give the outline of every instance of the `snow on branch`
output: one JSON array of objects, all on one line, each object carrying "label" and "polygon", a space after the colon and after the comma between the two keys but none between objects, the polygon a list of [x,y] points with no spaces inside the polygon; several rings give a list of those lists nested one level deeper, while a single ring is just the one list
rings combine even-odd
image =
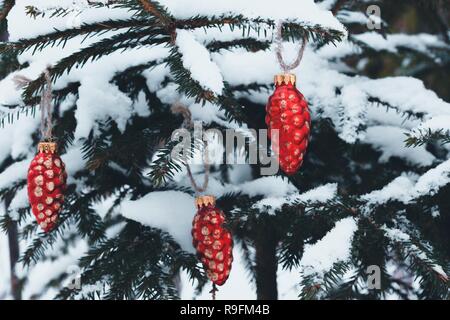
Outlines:
[{"label": "snow on branch", "polygon": [[229,14],[234,15],[241,15],[248,18],[267,18],[277,20],[279,19],[300,21],[306,26],[314,26],[318,25],[324,28],[333,29],[346,34],[346,28],[333,16],[331,12],[320,8],[313,0],[302,0],[300,6],[297,0],[283,0],[275,2],[270,0],[249,0],[243,1],[239,0],[215,1],[194,0],[190,1],[178,0],[160,0],[159,3],[165,6],[172,15],[179,19],[185,19],[197,16],[207,16],[211,17]]},{"label": "snow on branch", "polygon": [[177,30],[177,34],[176,43],[178,50],[182,56],[183,65],[191,74],[192,79],[196,80],[206,90],[210,90],[217,95],[221,95],[224,89],[223,78],[219,68],[211,59],[210,53],[208,51],[201,43],[197,41],[191,32],[184,30]]},{"label": "snow on branch", "polygon": [[301,262],[301,266],[303,267],[303,276],[313,273],[315,273],[319,276],[332,268],[334,264],[340,261],[346,261],[350,256],[351,242],[354,233],[357,229],[357,225],[355,219],[351,217],[348,217],[336,222],[335,227],[331,230],[320,240],[314,244],[306,244]]},{"label": "snow on branch", "polygon": [[438,36],[429,34],[416,34],[412,35],[404,34],[389,34],[384,36],[375,32],[364,33],[351,36],[358,44],[366,46],[374,50],[379,51],[383,50],[394,53],[397,53],[399,48],[405,48],[416,51],[438,60],[440,59],[433,53],[432,49],[441,49],[450,50],[450,46],[440,39]]},{"label": "snow on branch", "polygon": [[[80,0],[78,4],[71,0],[48,0],[44,1],[28,0],[17,2],[10,14],[15,18],[8,20],[8,29],[10,34],[9,41],[17,41],[23,39],[33,38],[38,36],[55,32],[55,30],[61,31],[80,27],[85,24],[94,24],[99,22],[117,20],[125,20],[130,19],[133,13],[127,9],[115,6],[109,7],[105,6],[99,7],[93,7],[88,5],[86,0]],[[38,19],[34,19],[29,16],[32,7],[40,12],[51,11],[55,9],[63,10],[66,14],[53,16],[52,14],[44,15]]]},{"label": "snow on branch", "polygon": [[379,160],[381,162],[387,162],[392,157],[398,157],[404,159],[410,164],[422,166],[430,166],[436,158],[430,152],[426,150],[425,146],[420,146],[413,148],[407,147],[404,142],[405,138],[405,130],[398,127],[381,125],[383,126],[372,126],[367,128],[365,137],[363,141],[374,146],[375,149],[381,151],[381,156]]},{"label": "snow on branch", "polygon": [[366,201],[369,206],[374,205],[380,205],[392,201],[399,201],[406,204],[412,202],[418,198],[424,196],[431,196],[435,194],[443,187],[450,183],[450,160],[446,160],[437,166],[429,170],[421,176],[413,175],[403,175],[395,179],[380,190],[376,190],[362,196],[361,200]]},{"label": "snow on branch", "polygon": [[402,243],[407,243],[409,247],[411,252],[415,256],[411,258],[421,259],[420,260],[428,265],[430,269],[438,275],[440,279],[446,282],[448,281],[448,276],[445,272],[443,268],[439,265],[433,262],[427,254],[427,253],[422,250],[416,245],[413,242],[410,236],[402,230],[394,228],[382,227],[388,237],[392,241]]},{"label": "snow on branch", "polygon": [[415,128],[408,133],[408,144],[415,146],[422,145],[429,141],[433,139],[438,140],[442,140],[444,144],[450,142],[450,115],[442,115],[433,117],[420,124],[417,128]]},{"label": "snow on branch", "polygon": [[[276,211],[281,209],[283,205],[290,205],[301,202],[305,204],[309,204],[322,203],[326,202],[336,197],[337,193],[337,183],[329,183],[307,191],[303,193],[296,192],[292,192],[291,188],[287,189],[285,195],[276,194],[276,193],[271,196],[267,196],[263,199],[255,203],[252,208],[268,212],[271,214],[275,214]],[[274,187],[268,189],[274,189],[278,188],[279,184],[270,184]]]},{"label": "snow on branch", "polygon": [[192,220],[195,214],[195,207],[194,198],[187,193],[176,191],[159,191],[150,193],[143,197],[137,200],[127,200],[121,203],[121,212],[123,216],[129,219],[134,220],[142,224],[160,229],[168,233],[181,245],[182,249],[188,252],[196,252],[192,245],[192,237],[190,232],[191,228]]},{"label": "snow on branch", "polygon": [[411,77],[388,77],[380,79],[372,80],[363,83],[362,87],[368,95],[379,98],[380,100],[398,108],[401,111],[406,112],[410,111],[416,113],[421,113],[431,115],[450,114],[450,104],[441,99],[433,91],[426,89],[422,81]]}]

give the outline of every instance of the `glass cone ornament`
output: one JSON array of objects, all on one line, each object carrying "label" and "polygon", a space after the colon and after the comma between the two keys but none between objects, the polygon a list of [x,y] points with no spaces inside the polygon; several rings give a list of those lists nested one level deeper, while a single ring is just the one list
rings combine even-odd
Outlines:
[{"label": "glass cone ornament", "polygon": [[231,234],[223,225],[225,218],[224,212],[215,206],[215,198],[212,196],[200,196],[196,198],[196,206],[198,210],[194,218],[192,232],[193,244],[197,251],[197,254],[205,269],[208,277],[214,284],[220,286],[225,283],[229,276],[232,264],[233,258],[232,254],[233,242]]},{"label": "glass cone ornament", "polygon": [[[272,147],[278,158],[280,167],[286,174],[291,175],[296,173],[301,166],[303,162],[309,139],[311,118],[306,100],[296,87],[296,78],[294,74],[281,74],[275,76],[275,91],[269,98],[266,108],[266,116],[265,120],[268,127],[268,134],[272,141]],[[274,133],[274,129],[279,130]],[[273,137],[278,137],[278,139],[273,139]]]},{"label": "glass cone ornament", "polygon": [[38,152],[31,163],[28,171],[27,182],[28,196],[32,211],[39,225],[45,232],[49,232],[55,227],[64,199],[64,193],[66,189],[66,183],[67,175],[65,170],[65,166],[60,157],[56,151],[57,147],[55,142],[41,142],[38,146]]}]

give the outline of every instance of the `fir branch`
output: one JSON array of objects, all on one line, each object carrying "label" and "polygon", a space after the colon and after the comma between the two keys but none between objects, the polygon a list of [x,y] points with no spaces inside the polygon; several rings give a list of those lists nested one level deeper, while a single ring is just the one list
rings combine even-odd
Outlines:
[{"label": "fir branch", "polygon": [[11,11],[15,4],[15,0],[4,0],[3,3],[2,7],[0,11],[0,21],[2,21],[7,18],[8,15],[10,11]]},{"label": "fir branch", "polygon": [[420,291],[417,293],[419,297],[428,299],[432,298],[439,299],[445,299],[449,297],[449,292],[450,284],[448,276],[440,272],[436,268],[439,264],[433,257],[432,252],[428,250],[417,241],[403,239],[391,238],[391,245],[397,248],[397,252],[401,254],[400,259],[407,262],[410,271],[412,271],[419,279],[420,287]]},{"label": "fir branch", "polygon": [[[221,16],[196,16],[184,20],[180,19],[175,21],[176,27],[180,29],[213,28],[221,28],[228,25],[232,31],[236,28],[242,30],[244,36],[249,34],[253,29],[257,34],[264,33],[266,36],[269,29],[272,33],[275,29],[276,21],[271,19],[257,18],[247,18],[241,15],[223,15]],[[339,31],[323,27],[319,25],[310,26],[294,20],[284,23],[282,33],[283,40],[290,40],[294,41],[306,38],[311,41],[319,44],[336,43],[343,39],[344,34]]]},{"label": "fir branch", "polygon": [[268,50],[271,44],[270,41],[262,41],[252,38],[245,38],[241,39],[227,41],[220,41],[216,40],[209,43],[206,46],[207,49],[212,52],[217,52],[223,49],[227,50],[238,47],[243,48],[248,51],[255,52],[262,50]]},{"label": "fir branch", "polygon": [[[102,289],[101,297],[108,299],[136,299],[140,298],[153,299],[177,299],[177,293],[174,283],[174,277],[178,272],[180,268],[198,268],[192,264],[197,260],[191,255],[184,254],[169,235],[158,230],[143,226],[133,221],[128,221],[125,227],[116,237],[106,240],[90,250],[86,256],[81,259],[80,265],[83,269],[82,279],[83,285],[94,285],[100,282],[108,284]],[[78,291],[63,289],[58,298],[72,298],[78,295]],[[191,273],[195,278],[198,274],[204,279],[204,275],[199,273]],[[174,261],[176,267],[169,267]]]},{"label": "fir branch", "polygon": [[144,21],[137,19],[129,19],[125,20],[113,20],[98,22],[91,24],[84,24],[78,28],[62,30],[55,30],[54,32],[42,35],[29,39],[22,39],[16,42],[8,42],[0,44],[0,52],[14,51],[19,54],[29,50],[33,50],[33,54],[44,49],[49,46],[51,47],[60,46],[64,48],[68,40],[84,35],[84,40],[95,35],[100,35],[110,31],[115,31],[125,29],[124,31],[135,31],[144,30],[148,28]]},{"label": "fir branch", "polygon": [[[161,36],[161,30],[151,27],[144,30],[134,31],[130,31],[126,33],[113,36],[113,37],[101,40],[88,47],[84,48],[77,52],[61,60],[55,65],[49,69],[53,81],[66,72],[70,72],[73,67],[81,67],[90,60],[93,61],[118,50],[126,50],[140,46],[161,44],[167,42],[168,38]],[[42,89],[45,83],[44,73],[35,80],[29,83],[23,93],[24,101],[29,102]]]},{"label": "fir branch", "polygon": [[407,147],[416,147],[421,146],[425,144],[433,142],[440,141],[442,145],[445,144],[450,143],[450,131],[446,131],[442,129],[434,131],[430,129],[426,130],[420,130],[418,135],[414,133],[406,133],[406,138],[405,143]]},{"label": "fir branch", "polygon": [[[322,276],[315,272],[310,274],[303,272],[302,275],[302,280],[300,284],[302,288],[298,297],[303,300],[315,300],[324,298],[326,295],[335,290],[345,283],[343,279],[344,275],[351,269],[352,265],[347,261],[339,261],[334,263],[330,270],[324,272]],[[348,287],[349,283],[346,284]],[[351,282],[351,287],[353,284]]]},{"label": "fir branch", "polygon": [[[158,186],[165,184],[168,180],[172,179],[175,173],[182,171],[185,165],[186,161],[189,161],[193,156],[196,150],[199,151],[203,145],[203,141],[192,139],[191,142],[191,146],[188,151],[188,153],[184,155],[180,155],[176,158],[172,157],[173,152],[174,148],[180,143],[177,141],[170,141],[166,143],[164,147],[159,149],[155,152],[156,156],[154,160],[150,166],[150,171],[148,175],[153,185]],[[183,160],[183,156],[185,157]]]},{"label": "fir branch", "polygon": [[376,97],[369,97],[367,101],[371,103],[375,106],[380,106],[384,107],[388,110],[393,110],[400,114],[404,116],[406,120],[411,118],[415,119],[422,120],[425,114],[420,112],[415,112],[407,110],[408,111],[402,110],[397,106],[391,104],[385,101],[382,101],[380,98]]},{"label": "fir branch", "polygon": [[158,2],[147,0],[138,0],[144,10],[148,13],[156,18],[163,26],[168,27],[172,25],[173,21],[172,17],[167,13],[166,9],[157,3]]},{"label": "fir branch", "polygon": [[[30,116],[35,117],[36,115],[36,108],[34,105],[31,107],[26,107],[14,105],[15,106],[7,106],[12,109],[18,108],[20,110],[18,110],[14,112],[8,112],[0,113],[0,127],[3,128],[7,125],[12,125],[15,121],[19,120],[21,116]],[[3,105],[3,107],[7,107],[5,106]]]},{"label": "fir branch", "polygon": [[[38,9],[40,8],[36,6],[29,5],[25,7],[26,13],[28,15],[35,19],[39,17],[45,17],[46,14],[50,13],[50,18],[59,17],[64,17],[74,12],[79,10],[76,8],[69,8],[65,7],[57,6],[44,10]],[[108,0],[107,2],[99,1],[87,0],[87,4],[93,8],[110,7],[117,1],[113,0]]]},{"label": "fir branch", "polygon": [[242,106],[234,99],[227,83],[224,83],[224,87],[223,94],[219,96],[215,95],[212,91],[203,88],[198,81],[192,79],[190,71],[184,68],[181,54],[178,51],[176,47],[173,47],[169,56],[166,62],[170,68],[175,81],[178,85],[178,91],[184,94],[188,97],[194,98],[196,102],[200,102],[204,104],[208,102],[218,105],[223,110],[230,121],[234,121],[241,123],[244,121],[245,117],[242,110]]}]

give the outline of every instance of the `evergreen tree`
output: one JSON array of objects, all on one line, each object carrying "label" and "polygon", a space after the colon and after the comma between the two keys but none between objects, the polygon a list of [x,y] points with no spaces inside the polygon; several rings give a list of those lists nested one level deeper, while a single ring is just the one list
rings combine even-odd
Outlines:
[{"label": "evergreen tree", "polygon": [[[187,286],[195,286],[195,293],[204,297],[211,287],[191,245],[190,231],[194,210],[194,193],[184,164],[170,156],[176,143],[170,139],[174,131],[185,126],[187,120],[173,109],[177,104],[186,107],[193,121],[202,121],[204,129],[234,129],[244,137],[249,129],[264,129],[265,104],[273,89],[272,76],[280,72],[275,57],[275,26],[283,18],[282,38],[286,41],[286,56],[293,55],[303,38],[309,39],[302,63],[296,70],[299,88],[308,100],[312,114],[311,141],[302,167],[296,175],[261,176],[261,165],[212,163],[206,192],[217,196],[234,237],[236,262],[224,291],[242,276],[244,265],[248,282],[254,286],[257,299],[297,298],[306,299],[448,299],[449,291],[450,163],[449,155],[450,105],[423,84],[450,100],[448,89],[449,52],[448,5],[443,1],[395,1],[373,1],[381,11],[381,20],[366,14],[367,1],[226,1],[220,2],[159,0],[73,1],[57,0],[35,5],[36,1],[4,1],[0,16],[8,19],[10,40],[1,44],[0,112],[2,125],[0,139],[0,198],[6,209],[0,216],[0,225],[4,231],[19,230],[21,268],[16,267],[25,298],[92,299],[174,299],[186,296]],[[47,65],[53,82],[54,133],[69,175],[65,204],[56,228],[47,234],[40,231],[27,202],[26,172],[40,138],[38,133],[40,95],[46,84],[43,72]],[[411,14],[419,28],[403,31],[395,22],[406,18],[400,15]],[[14,77],[20,74],[33,80],[22,90],[14,88]],[[66,285],[73,280],[73,265],[81,269],[81,288]],[[207,175],[202,164],[193,166],[193,179],[201,182]],[[372,288],[371,270],[379,271],[381,284]],[[208,148],[220,150],[217,141],[209,141]],[[434,22],[420,26],[422,20]]]}]

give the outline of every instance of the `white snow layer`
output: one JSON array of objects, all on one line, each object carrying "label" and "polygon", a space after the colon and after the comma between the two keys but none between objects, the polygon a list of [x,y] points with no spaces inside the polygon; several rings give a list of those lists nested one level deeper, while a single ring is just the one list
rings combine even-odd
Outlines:
[{"label": "white snow layer", "polygon": [[428,166],[432,164],[435,158],[432,154],[425,149],[425,146],[420,146],[413,148],[405,146],[405,131],[397,127],[389,126],[374,126],[368,128],[366,131],[366,135],[364,142],[372,144],[376,149],[380,150],[382,154],[379,160],[382,162],[386,162],[392,157],[396,156],[402,158],[415,165]]},{"label": "white snow layer", "polygon": [[200,83],[201,86],[205,89],[210,90],[217,95],[221,95],[224,87],[221,72],[217,65],[212,61],[209,51],[200,43],[197,41],[192,33],[188,31],[179,29],[177,32],[176,44],[180,53],[181,53],[183,60],[183,66],[190,71],[192,78]]},{"label": "white snow layer", "polygon": [[[9,247],[8,236],[5,232],[0,232],[0,300],[10,299],[10,268]],[[4,206],[0,203],[0,216],[4,215]]]},{"label": "white snow layer", "polygon": [[[103,21],[130,18],[132,14],[125,8],[94,8],[87,6],[87,0],[29,0],[19,0],[15,5],[9,14],[8,25],[10,41],[16,41],[23,38],[28,38],[53,32],[56,30],[61,30],[71,29],[80,25]],[[73,10],[66,16],[60,16],[50,17],[50,14],[34,19],[26,15],[26,6],[34,6],[42,10],[48,10],[60,8],[68,8]]]},{"label": "white snow layer", "polygon": [[[336,196],[337,192],[337,183],[330,183],[315,188],[307,191],[303,193],[299,193],[298,191],[292,192],[292,190],[283,194],[278,194],[266,195],[266,197],[253,205],[253,208],[259,209],[261,211],[265,211],[273,215],[276,211],[281,209],[283,205],[287,204],[291,204],[297,201],[304,202],[308,204],[318,203],[327,201],[332,199]],[[273,184],[273,188],[271,189],[276,189],[277,184]],[[286,192],[288,189],[285,189]]]},{"label": "white snow layer", "polygon": [[159,192],[153,192],[135,201],[129,200],[122,202],[121,207],[121,214],[125,217],[139,222],[145,225],[158,228],[169,233],[181,246],[183,250],[194,253],[195,251],[192,245],[192,237],[191,235],[192,221],[196,211],[194,198],[187,193],[176,191],[163,191]]},{"label": "white snow layer", "polygon": [[[385,231],[387,236],[392,240],[401,242],[408,241],[410,240],[410,236],[402,230],[394,228],[390,228],[384,227],[384,231]],[[440,274],[444,278],[448,279],[448,276],[443,269],[441,265],[433,264],[432,268],[436,272]],[[420,250],[416,245],[412,244],[411,247],[415,248],[418,251],[420,251],[419,256],[420,259],[428,260],[429,259],[426,254],[426,253]]]},{"label": "white snow layer", "polygon": [[[216,300],[237,300],[256,299],[255,291],[248,277],[248,273],[245,267],[245,262],[242,256],[242,251],[239,245],[235,245],[233,249],[233,265],[227,282],[222,286],[221,286],[216,295]],[[195,298],[197,300],[211,300],[211,286],[208,284],[204,287],[201,293],[197,297],[195,294],[195,288],[196,282],[190,281],[188,274],[183,270],[180,275],[181,289],[181,299],[186,300],[191,300]]]},{"label": "white snow layer", "polygon": [[397,200],[404,203],[408,203],[419,197],[429,195],[434,195],[444,186],[450,183],[450,158],[418,177],[415,175],[405,175],[398,177],[381,189],[374,191],[362,196],[362,199],[366,201],[369,205],[378,204],[382,204],[392,200]]},{"label": "white snow layer", "polygon": [[450,132],[450,115],[441,115],[439,116],[433,117],[426,121],[422,123],[416,128],[415,128],[410,132],[411,136],[419,137],[422,135],[420,134],[425,134],[428,132],[440,132],[444,134]]},{"label": "white snow layer", "polygon": [[243,1],[239,0],[215,1],[193,0],[189,1],[179,0],[160,0],[159,2],[168,8],[171,13],[176,17],[181,18],[188,18],[199,15],[210,16],[217,16],[230,14],[233,15],[242,15],[251,18],[264,18],[290,20],[300,21],[309,26],[320,25],[327,28],[338,30],[342,32],[346,32],[345,27],[334,17],[330,11],[323,10],[312,0],[302,0],[300,6],[298,0],[283,0],[275,2],[268,0],[249,0]]},{"label": "white snow layer", "polygon": [[354,218],[348,217],[337,222],[334,228],[327,233],[321,240],[314,244],[309,244],[305,246],[303,256],[301,260],[301,266],[305,269],[305,273],[312,272],[321,274],[320,273],[330,270],[334,263],[347,260],[350,256],[350,252],[351,242],[353,235],[357,228],[356,222]]},{"label": "white snow layer", "polygon": [[419,51],[426,54],[430,54],[430,48],[444,48],[448,46],[446,43],[440,40],[438,36],[429,34],[416,34],[412,35],[404,34],[395,34],[383,36],[382,34],[375,32],[369,32],[360,34],[354,36],[355,39],[362,42],[367,45],[376,50],[384,50],[396,53],[398,51],[398,47],[403,47]]}]

